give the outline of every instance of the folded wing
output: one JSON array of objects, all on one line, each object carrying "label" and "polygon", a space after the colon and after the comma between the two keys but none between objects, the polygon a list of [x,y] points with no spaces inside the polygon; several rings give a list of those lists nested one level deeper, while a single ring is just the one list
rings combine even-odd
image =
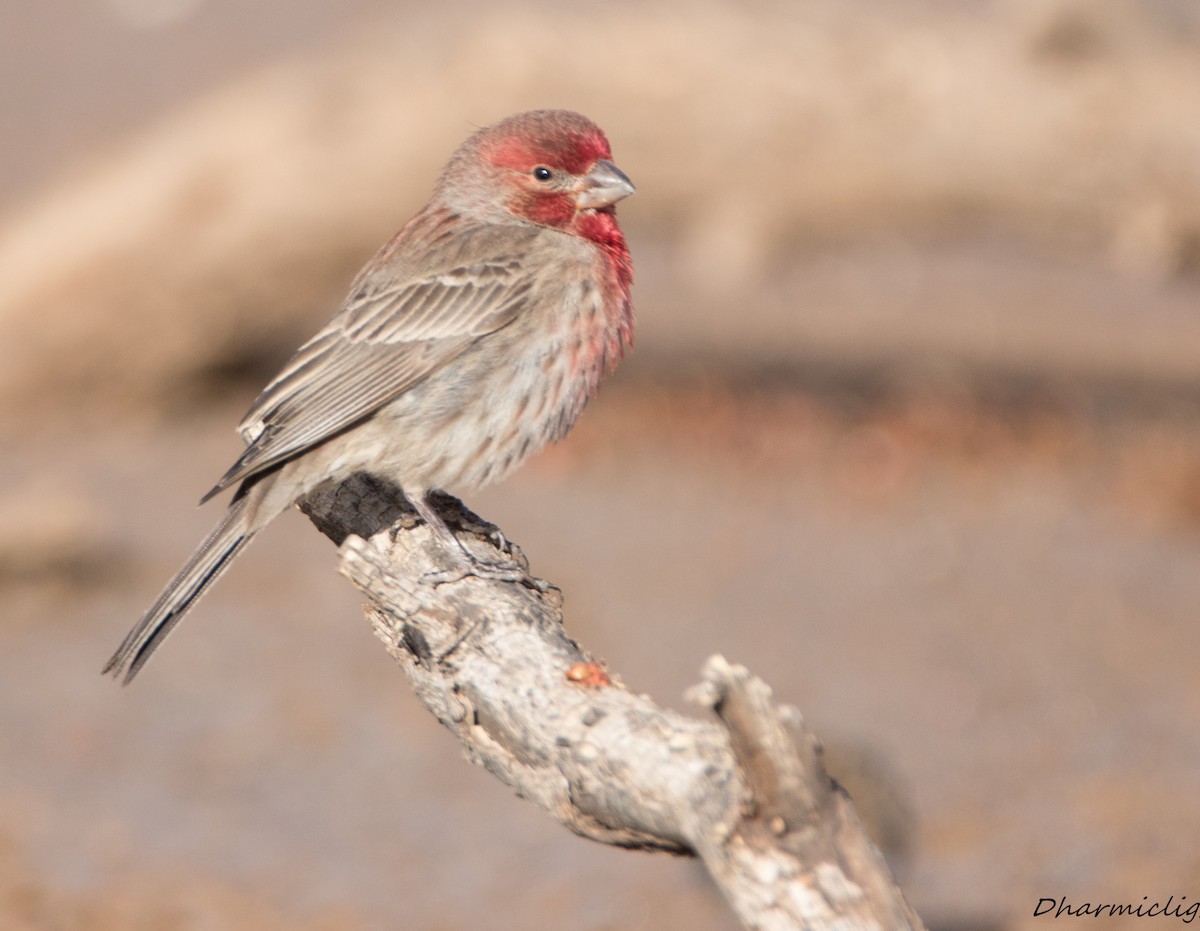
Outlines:
[{"label": "folded wing", "polygon": [[456,250],[455,260],[446,266],[390,277],[367,274],[334,318],[301,348],[256,400],[238,428],[249,447],[201,502],[230,486],[271,468],[354,425],[461,354],[477,340],[511,323],[528,303],[533,279],[521,259],[537,231],[522,226],[475,230],[474,248]]}]

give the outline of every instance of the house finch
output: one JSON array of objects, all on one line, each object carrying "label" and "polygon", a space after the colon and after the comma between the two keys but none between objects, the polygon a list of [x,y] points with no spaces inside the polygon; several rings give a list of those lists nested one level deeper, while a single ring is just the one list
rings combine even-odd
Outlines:
[{"label": "house finch", "polygon": [[[430,200],[358,274],[342,307],[269,383],[237,428],[248,448],[200,502],[235,484],[237,492],[220,523],[127,636],[104,669],[128,683],[192,605],[266,523],[315,489],[365,470],[400,485],[420,516],[461,561],[471,559],[425,499],[429,491],[496,481],[549,441],[561,439],[632,340],[631,258],[614,213],[614,203],[635,192],[632,182],[612,163],[609,143],[599,127],[569,110],[541,110],[515,115],[474,134],[450,157]],[[478,563],[464,570],[479,575]]]}]

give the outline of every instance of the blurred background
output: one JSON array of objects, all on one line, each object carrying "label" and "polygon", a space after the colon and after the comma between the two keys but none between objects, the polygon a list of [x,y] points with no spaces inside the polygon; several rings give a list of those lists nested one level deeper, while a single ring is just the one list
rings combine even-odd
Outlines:
[{"label": "blurred background", "polygon": [[333,548],[296,513],[272,525],[129,690],[98,675],[110,651],[219,515],[193,504],[239,452],[233,427],[274,368],[332,312],[357,268],[426,198],[443,160],[475,128],[527,107],[570,106],[601,124],[639,192],[619,209],[636,261],[637,347],[565,443],[467,502],[525,548],[535,572],[563,586],[569,629],[631,687],[675,707],[712,652],[747,664],[808,717],[861,806],[873,811],[910,899],[933,929],[1025,929],[1041,896],[1080,902],[1200,899],[1200,571],[1200,7],[1192,0],[821,0],[642,4],[213,0],[81,0],[0,7],[0,925],[16,929],[296,928],[733,929],[734,920],[691,862],[604,848],[569,835],[471,765],[414,699],[370,631]]}]

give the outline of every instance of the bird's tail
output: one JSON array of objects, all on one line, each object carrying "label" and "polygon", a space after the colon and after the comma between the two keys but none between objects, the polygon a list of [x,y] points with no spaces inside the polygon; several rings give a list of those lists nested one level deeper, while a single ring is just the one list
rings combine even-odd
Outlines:
[{"label": "bird's tail", "polygon": [[221,521],[129,633],[102,670],[104,674],[111,674],[128,685],[151,655],[199,598],[221,575],[240,551],[250,542],[259,528],[249,525],[246,496],[241,496],[232,503]]}]

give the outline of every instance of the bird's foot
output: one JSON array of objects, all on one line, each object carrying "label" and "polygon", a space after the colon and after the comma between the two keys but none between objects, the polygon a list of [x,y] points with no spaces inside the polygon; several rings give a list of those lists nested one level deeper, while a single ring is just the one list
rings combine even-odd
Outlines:
[{"label": "bird's foot", "polygon": [[436,586],[472,578],[522,584],[543,594],[556,589],[552,584],[529,574],[527,562],[519,547],[512,544],[496,526],[479,518],[454,499],[447,496],[437,497],[453,506],[452,516],[455,524],[461,532],[486,540],[499,553],[500,559],[485,559],[475,556],[464,543],[447,525],[430,502],[420,495],[412,495],[409,499],[418,515],[429,527],[455,565],[445,569],[427,572],[421,578],[422,583]]},{"label": "bird's foot", "polygon": [[527,569],[516,561],[500,560],[493,562],[481,560],[471,554],[456,540],[457,546],[449,552],[456,553],[455,566],[447,569],[428,572],[423,575],[421,581],[426,584],[441,585],[472,577],[488,580],[507,582],[525,582],[530,579]]},{"label": "bird's foot", "polygon": [[558,590],[553,584],[529,573],[527,565],[520,551],[516,550],[516,559],[491,561],[481,559],[471,554],[461,542],[456,540],[456,546],[447,551],[455,556],[455,567],[428,572],[421,577],[422,584],[438,586],[472,578],[511,583],[518,583],[542,594]]}]

